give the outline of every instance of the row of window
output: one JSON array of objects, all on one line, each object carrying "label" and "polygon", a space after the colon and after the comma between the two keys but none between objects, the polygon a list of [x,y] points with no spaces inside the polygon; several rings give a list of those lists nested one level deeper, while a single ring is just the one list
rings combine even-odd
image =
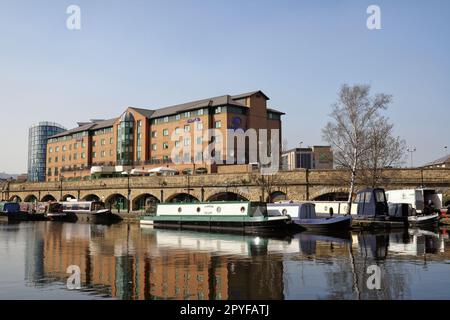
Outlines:
[{"label": "row of window", "polygon": [[[214,128],[219,129],[223,126],[221,126],[221,121],[215,121],[214,124]],[[203,123],[201,122],[197,122],[196,128],[198,129],[196,130],[203,130]],[[163,136],[169,136],[169,129],[163,129],[162,134],[163,132]],[[175,129],[175,134],[177,135],[181,134],[181,128],[177,127]],[[190,132],[190,125],[185,125],[184,128],[184,132]],[[158,133],[157,131],[152,131],[151,133],[151,137],[154,138],[156,138]]]},{"label": "row of window", "polygon": [[[65,145],[63,145],[60,149],[60,146],[53,147],[49,147],[48,151],[51,153],[55,152],[56,153],[60,151],[61,150],[65,152],[67,150],[67,146]],[[69,145],[68,149],[71,150],[72,150],[72,146],[74,150],[79,148],[80,146],[84,149],[86,147],[86,143],[84,142],[80,142],[82,143],[75,142],[77,143],[71,144]]]},{"label": "row of window", "polygon": [[[58,163],[60,158],[57,156],[53,157],[55,158],[49,157],[48,159],[48,163],[53,163],[51,162]],[[72,157],[72,155],[69,155],[68,160],[70,161],[74,160],[78,160],[78,153],[74,153]],[[86,153],[84,152],[83,151],[80,155],[81,159],[86,159]],[[64,155],[62,156],[61,157],[61,161],[64,162],[66,161],[66,156]]]}]

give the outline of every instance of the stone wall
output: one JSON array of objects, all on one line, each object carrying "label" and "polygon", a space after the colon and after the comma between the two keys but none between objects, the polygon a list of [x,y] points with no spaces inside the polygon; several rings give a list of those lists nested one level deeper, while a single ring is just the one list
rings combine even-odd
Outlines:
[{"label": "stone wall", "polygon": [[[129,189],[131,201],[144,194],[150,194],[161,200],[161,195],[164,201],[180,193],[188,193],[200,200],[207,200],[213,195],[224,192],[235,193],[247,199],[258,201],[262,199],[267,200],[268,195],[278,191],[287,195],[287,199],[300,200],[313,199],[328,193],[347,192],[349,176],[345,171],[337,170],[298,170],[294,171],[284,171],[272,176],[262,178],[258,173],[232,173],[185,176],[162,176],[98,179],[87,181],[71,181],[40,183],[7,183],[2,186],[1,200],[9,200],[16,196],[23,200],[32,195],[41,201],[48,194],[58,200],[67,195],[82,199],[89,195],[95,195],[104,201],[116,193],[126,197]],[[435,188],[444,193],[444,197],[450,197],[450,169],[387,169],[383,172],[380,186],[387,189],[416,188],[422,186]],[[357,188],[362,188],[366,186],[358,183]]]}]

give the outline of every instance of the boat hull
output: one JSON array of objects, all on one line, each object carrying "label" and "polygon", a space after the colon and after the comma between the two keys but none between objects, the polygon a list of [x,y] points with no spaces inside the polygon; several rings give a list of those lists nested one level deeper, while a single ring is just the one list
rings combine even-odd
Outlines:
[{"label": "boat hull", "polygon": [[271,217],[260,219],[243,219],[241,217],[233,219],[229,217],[225,218],[206,219],[182,217],[171,217],[170,219],[166,217],[156,217],[144,217],[140,220],[141,225],[152,225],[156,228],[165,228],[178,229],[197,230],[220,231],[235,231],[248,233],[261,232],[275,232],[285,230],[291,226],[291,222],[288,217]]},{"label": "boat hull", "polygon": [[59,222],[76,222],[78,219],[77,215],[73,213],[49,213],[45,215],[50,221]]},{"label": "boat hull", "polygon": [[352,220],[351,216],[340,216],[342,217],[328,218],[306,219],[293,219],[293,223],[299,226],[304,229],[309,230],[339,230],[346,231],[350,229],[352,224]]},{"label": "boat hull", "polygon": [[416,227],[423,226],[432,226],[437,224],[438,223],[439,215],[437,212],[436,214],[425,216],[413,216],[408,218],[408,222],[410,226]]}]

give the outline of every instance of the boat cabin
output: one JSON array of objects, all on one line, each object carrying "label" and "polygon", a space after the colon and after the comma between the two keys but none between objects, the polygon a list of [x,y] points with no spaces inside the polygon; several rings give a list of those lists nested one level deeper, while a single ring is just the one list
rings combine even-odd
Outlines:
[{"label": "boat cabin", "polygon": [[20,204],[15,202],[0,202],[0,213],[16,213],[20,212]]},{"label": "boat cabin", "polygon": [[355,201],[357,205],[357,216],[367,218],[386,217],[388,214],[388,206],[385,194],[384,189],[376,188],[374,189],[370,188],[366,188],[357,193]]}]

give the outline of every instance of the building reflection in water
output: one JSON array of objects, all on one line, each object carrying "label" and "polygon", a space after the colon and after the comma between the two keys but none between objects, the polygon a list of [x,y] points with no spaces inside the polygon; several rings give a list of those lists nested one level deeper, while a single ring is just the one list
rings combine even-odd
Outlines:
[{"label": "building reflection in water", "polygon": [[[325,299],[397,299],[410,297],[409,280],[411,275],[401,262],[403,256],[418,256],[442,252],[442,243],[438,235],[414,230],[388,234],[380,233],[358,233],[335,236],[301,233],[284,239],[266,238],[254,236],[215,234],[183,231],[142,229],[137,225],[120,224],[111,226],[44,222],[35,224],[27,239],[26,277],[28,282],[36,285],[51,281],[64,285],[69,275],[65,272],[69,265],[80,266],[83,290],[96,295],[125,299],[162,299],[193,300],[216,299],[220,300],[235,299],[289,299],[298,298],[311,293],[303,290],[318,290],[315,281],[323,283],[323,288],[317,292],[317,297]],[[367,267],[374,264],[382,269],[382,290],[367,290]],[[304,277],[300,266],[309,263],[308,275]],[[395,255],[395,260],[387,259],[391,255]]]}]

